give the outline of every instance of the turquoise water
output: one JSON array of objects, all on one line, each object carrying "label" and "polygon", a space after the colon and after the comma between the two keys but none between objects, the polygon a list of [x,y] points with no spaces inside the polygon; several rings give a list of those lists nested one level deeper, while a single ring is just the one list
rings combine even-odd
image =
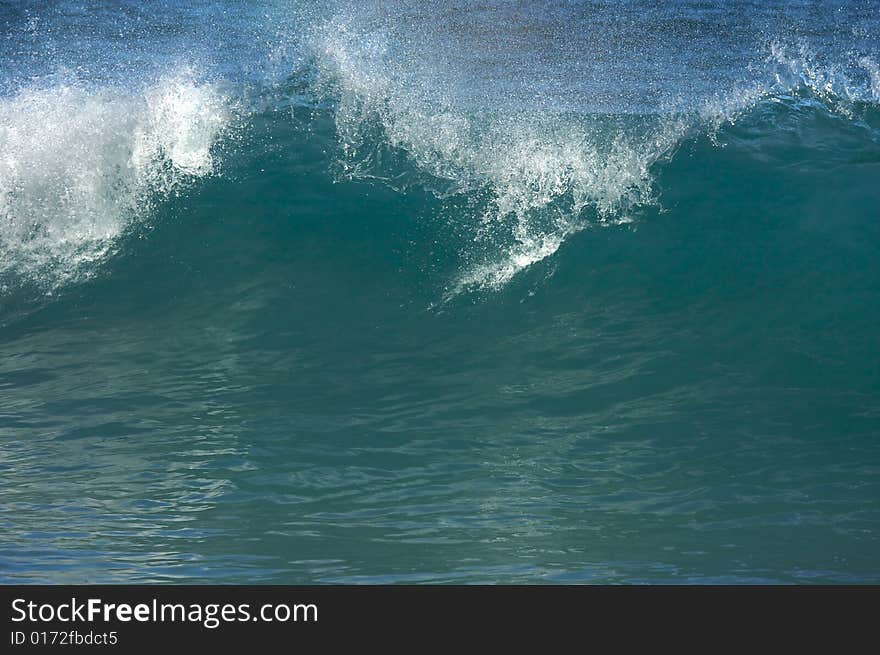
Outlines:
[{"label": "turquoise water", "polygon": [[880,6],[875,2],[512,2],[240,3],[0,2],[0,580],[7,582],[152,582],[281,583],[880,582]]}]

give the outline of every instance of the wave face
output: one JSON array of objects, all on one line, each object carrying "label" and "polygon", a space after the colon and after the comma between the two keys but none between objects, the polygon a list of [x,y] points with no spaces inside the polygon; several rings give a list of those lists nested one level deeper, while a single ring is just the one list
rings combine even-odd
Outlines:
[{"label": "wave face", "polygon": [[880,399],[880,13],[874,0],[734,2],[450,1],[89,4],[68,0],[0,5],[0,464],[8,481],[0,495],[0,580],[34,582],[878,582]]}]

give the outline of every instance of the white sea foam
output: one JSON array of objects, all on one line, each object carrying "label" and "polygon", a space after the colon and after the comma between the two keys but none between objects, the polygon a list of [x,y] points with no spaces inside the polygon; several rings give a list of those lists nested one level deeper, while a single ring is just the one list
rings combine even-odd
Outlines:
[{"label": "white sea foam", "polygon": [[93,273],[95,264],[111,251],[117,239],[133,222],[145,220],[156,200],[178,190],[192,178],[208,175],[216,169],[211,149],[231,117],[227,101],[213,84],[199,82],[191,70],[184,70],[139,89],[88,87],[75,82],[34,85],[13,96],[0,99],[0,273],[13,272],[33,278],[48,288]]},{"label": "white sea foam", "polygon": [[590,206],[597,223],[620,219],[631,207],[651,200],[651,165],[674,146],[686,127],[679,121],[659,117],[630,130],[617,118],[549,111],[537,113],[483,110],[461,105],[445,87],[441,72],[433,76],[429,66],[414,67],[389,55],[387,38],[381,30],[364,31],[343,20],[335,20],[316,32],[314,41],[318,65],[336,97],[336,120],[346,171],[353,176],[369,174],[378,128],[383,142],[405,152],[416,165],[431,176],[448,182],[447,193],[488,192],[491,199],[474,218],[480,226],[476,239],[498,240],[499,233],[510,236],[502,249],[464,272],[454,288],[477,287],[499,288],[521,270],[553,254],[568,235],[585,227],[582,210]]}]

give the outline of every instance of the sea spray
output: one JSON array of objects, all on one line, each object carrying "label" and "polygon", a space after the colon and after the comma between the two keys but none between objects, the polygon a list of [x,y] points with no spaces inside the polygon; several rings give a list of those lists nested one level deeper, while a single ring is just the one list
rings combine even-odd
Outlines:
[{"label": "sea spray", "polygon": [[229,104],[213,84],[198,81],[192,71],[182,70],[143,88],[97,87],[76,81],[32,85],[0,102],[0,275],[12,272],[33,278],[49,288],[94,272],[95,266],[113,247],[116,239],[133,224],[146,220],[155,202],[181,189],[194,179],[212,174],[216,167],[211,151],[230,120]]}]

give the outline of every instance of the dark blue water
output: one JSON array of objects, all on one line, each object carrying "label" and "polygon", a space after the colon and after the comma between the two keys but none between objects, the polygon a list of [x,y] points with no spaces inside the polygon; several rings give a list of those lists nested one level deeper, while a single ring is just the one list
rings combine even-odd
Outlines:
[{"label": "dark blue water", "polygon": [[880,582],[880,3],[871,1],[484,2],[0,2],[0,580],[7,582],[734,582]]}]

